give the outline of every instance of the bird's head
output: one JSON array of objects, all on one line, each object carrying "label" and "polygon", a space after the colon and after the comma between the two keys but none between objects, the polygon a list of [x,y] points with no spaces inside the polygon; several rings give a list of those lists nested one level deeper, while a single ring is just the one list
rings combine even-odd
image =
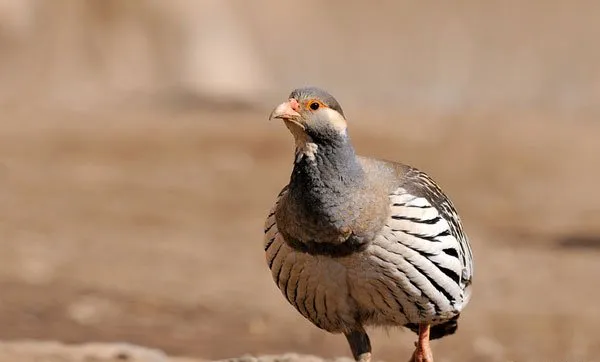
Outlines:
[{"label": "bird's head", "polygon": [[334,97],[324,90],[314,87],[307,87],[294,90],[289,96],[287,100],[276,107],[272,112],[269,119],[281,119],[294,136],[297,143],[315,142],[318,143],[328,143],[345,138],[347,125],[341,106]]}]

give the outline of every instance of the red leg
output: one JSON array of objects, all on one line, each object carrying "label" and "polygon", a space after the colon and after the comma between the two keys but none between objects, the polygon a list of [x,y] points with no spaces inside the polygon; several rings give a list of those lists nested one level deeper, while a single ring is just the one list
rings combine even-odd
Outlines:
[{"label": "red leg", "polygon": [[430,324],[420,324],[419,329],[419,334],[418,341],[416,344],[416,348],[410,361],[408,362],[433,362],[433,358],[431,350],[429,341],[430,333]]}]

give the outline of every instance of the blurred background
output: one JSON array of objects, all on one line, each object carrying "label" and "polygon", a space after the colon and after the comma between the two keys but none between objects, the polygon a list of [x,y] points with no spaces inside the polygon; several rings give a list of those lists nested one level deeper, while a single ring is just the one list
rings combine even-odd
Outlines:
[{"label": "blurred background", "polygon": [[[262,253],[263,220],[291,170],[293,147],[291,136],[280,124],[266,121],[270,110],[298,86],[317,85],[330,91],[344,107],[356,148],[363,154],[405,162],[429,172],[452,197],[464,220],[476,257],[475,293],[455,335],[433,343],[438,361],[600,361],[600,289],[600,193],[596,191],[600,180],[600,1],[499,1],[316,1],[291,2],[226,0],[0,0],[0,340],[55,340],[72,343],[125,341],[161,349],[172,355],[217,359],[247,354],[274,354],[292,351],[329,357],[350,355],[344,338],[317,330],[289,306],[273,283]],[[408,360],[416,336],[400,329],[373,333],[376,360]]]}]

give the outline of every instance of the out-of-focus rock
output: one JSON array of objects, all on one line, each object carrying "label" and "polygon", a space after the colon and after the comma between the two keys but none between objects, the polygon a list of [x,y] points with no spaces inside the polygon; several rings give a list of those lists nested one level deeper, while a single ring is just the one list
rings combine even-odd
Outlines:
[{"label": "out-of-focus rock", "polygon": [[166,356],[162,351],[133,345],[125,343],[117,343],[113,344],[105,343],[90,343],[79,345],[69,345],[57,342],[21,341],[15,342],[0,342],[0,362],[31,362],[35,361],[54,362],[121,362],[125,361],[132,362],[194,362],[194,360],[180,359],[172,359]]},{"label": "out-of-focus rock", "polygon": [[237,358],[232,358],[219,361],[217,362],[354,362],[354,360],[346,357],[331,359],[324,359],[320,357],[309,355],[302,355],[294,353],[286,353],[288,354],[278,355],[252,356],[248,355]]},{"label": "out-of-focus rock", "polygon": [[[163,351],[124,343],[90,343],[79,345],[71,345],[55,342],[21,341],[15,342],[0,342],[0,362],[125,362],[207,362],[207,360],[179,357],[169,357]],[[350,358],[325,359],[315,356],[288,353],[283,355],[245,356],[221,360],[217,362],[353,362]]]}]

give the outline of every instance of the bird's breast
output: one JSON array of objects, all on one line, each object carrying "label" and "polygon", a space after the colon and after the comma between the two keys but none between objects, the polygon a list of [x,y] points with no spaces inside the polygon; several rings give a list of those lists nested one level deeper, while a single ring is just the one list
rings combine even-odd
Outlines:
[{"label": "bird's breast", "polygon": [[367,197],[358,188],[348,193],[331,195],[326,192],[315,192],[302,194],[293,191],[283,196],[275,211],[279,232],[283,235],[287,244],[296,250],[314,255],[324,255],[334,257],[343,257],[364,250],[380,231],[389,212],[388,202],[373,202],[373,197]]},{"label": "bird's breast", "polygon": [[398,277],[394,273],[395,269],[380,265],[377,259],[373,258],[369,250],[339,258],[334,258],[323,255],[315,255],[299,252],[288,245],[280,234],[276,234],[266,249],[266,257],[274,280],[285,297],[302,315],[321,328],[333,332],[343,332],[359,325],[380,325],[385,326],[404,325],[413,319],[419,320],[419,311],[406,292],[402,290]]}]

